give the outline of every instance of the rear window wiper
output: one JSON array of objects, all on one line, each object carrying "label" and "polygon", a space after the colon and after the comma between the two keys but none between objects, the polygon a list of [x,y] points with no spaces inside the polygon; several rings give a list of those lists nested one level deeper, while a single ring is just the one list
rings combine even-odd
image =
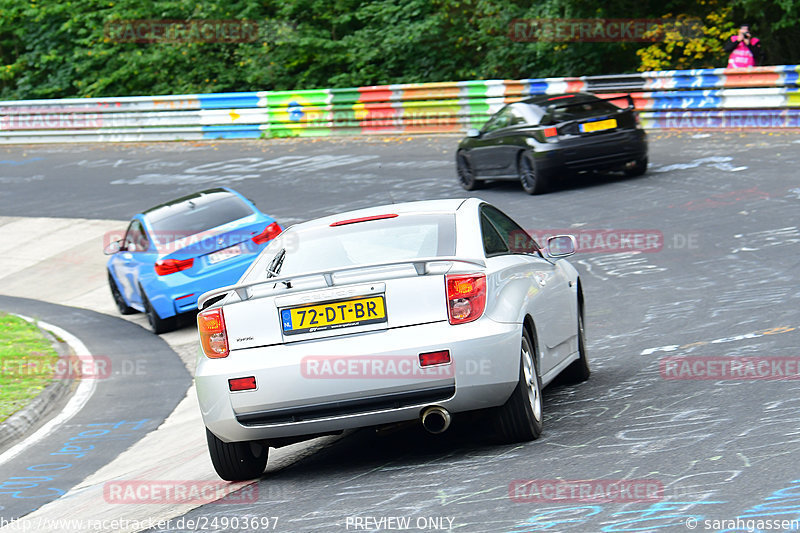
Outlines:
[{"label": "rear window wiper", "polygon": [[286,252],[284,248],[275,257],[267,268],[267,278],[277,277],[278,276],[282,266]]}]

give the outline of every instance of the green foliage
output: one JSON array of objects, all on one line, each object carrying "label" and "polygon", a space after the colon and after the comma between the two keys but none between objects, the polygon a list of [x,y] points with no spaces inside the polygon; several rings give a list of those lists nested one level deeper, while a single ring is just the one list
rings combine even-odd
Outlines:
[{"label": "green foliage", "polygon": [[653,44],[636,52],[641,59],[640,71],[675,69],[712,68],[727,65],[727,57],[722,44],[738,31],[732,19],[732,7],[720,4],[715,0],[708,0],[700,4],[707,7],[707,12],[698,17],[682,15],[675,17],[668,13],[663,18],[669,22],[654,27],[647,35],[657,40]]},{"label": "green foliage", "polygon": [[[800,0],[736,0],[724,5],[718,0],[609,0],[543,0],[534,3],[527,0],[234,0],[219,4],[204,0],[165,0],[153,3],[134,0],[93,0],[59,2],[55,0],[0,0],[0,99],[16,99],[197,93],[258,90],[280,90],[477,79],[570,76],[631,72],[641,69],[724,65],[719,37],[740,19],[752,20],[754,33],[762,38],[770,63],[797,63],[800,50],[798,31]],[[693,41],[664,40],[654,46],[637,42],[556,42],[512,39],[511,29],[513,20],[624,18],[660,19],[667,15],[702,21],[702,36]],[[258,26],[257,38],[246,42],[127,42],[109,29],[130,20],[234,20],[253,20]]]}]

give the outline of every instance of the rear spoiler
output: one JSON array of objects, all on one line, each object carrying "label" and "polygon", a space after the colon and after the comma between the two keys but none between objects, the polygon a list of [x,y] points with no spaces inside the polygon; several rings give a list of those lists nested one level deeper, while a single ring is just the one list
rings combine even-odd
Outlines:
[{"label": "rear spoiler", "polygon": [[434,257],[410,259],[397,261],[374,263],[344,267],[334,269],[303,273],[291,276],[268,278],[262,281],[232,285],[212,290],[201,295],[198,300],[198,310],[204,310],[206,303],[212,300],[208,305],[212,305],[234,291],[241,301],[252,299],[251,288],[258,286],[283,283],[289,288],[292,282],[301,279],[322,276],[328,287],[335,286],[333,276],[340,273],[384,267],[406,265],[413,265],[418,276],[429,274],[428,264],[433,263],[441,263],[454,262],[463,263],[485,268],[486,264],[483,259],[469,259],[448,256],[444,257]]},{"label": "rear spoiler", "polygon": [[[628,101],[628,108],[630,109],[635,107],[634,100],[630,94],[624,94],[626,95],[619,96],[607,97],[605,98],[597,96],[600,100],[609,101],[625,99]],[[584,101],[579,102],[557,104],[553,104],[546,106],[548,113],[552,110],[560,108],[564,108],[576,106],[581,105],[588,102]]]}]

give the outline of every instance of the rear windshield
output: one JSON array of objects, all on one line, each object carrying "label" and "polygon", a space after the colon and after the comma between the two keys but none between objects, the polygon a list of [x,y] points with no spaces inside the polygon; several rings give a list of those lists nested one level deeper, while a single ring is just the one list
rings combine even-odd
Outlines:
[{"label": "rear windshield", "polygon": [[233,195],[225,195],[210,201],[202,202],[185,202],[179,205],[170,206],[168,214],[159,212],[147,216],[153,230],[153,238],[160,244],[164,244],[217,227],[253,214],[252,209],[238,197]]},{"label": "rear windshield", "polygon": [[455,215],[431,215],[403,215],[389,219],[368,221],[333,227],[328,226],[303,229],[290,228],[268,246],[251,270],[250,280],[327,270],[361,264],[398,261],[426,257],[452,256],[455,252]]},{"label": "rear windshield", "polygon": [[599,100],[591,100],[578,104],[570,105],[567,107],[557,107],[552,110],[548,123],[553,124],[567,121],[576,120],[611,114],[618,112],[621,108],[607,101]]}]

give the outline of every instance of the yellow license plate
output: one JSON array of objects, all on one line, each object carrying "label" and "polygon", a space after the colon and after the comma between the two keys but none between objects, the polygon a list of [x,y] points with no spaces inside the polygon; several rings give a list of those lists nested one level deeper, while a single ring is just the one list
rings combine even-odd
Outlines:
[{"label": "yellow license plate", "polygon": [[605,130],[612,129],[617,127],[617,123],[616,119],[609,119],[605,120],[592,122],[581,123],[580,128],[581,132],[592,132]]},{"label": "yellow license plate", "polygon": [[316,332],[347,327],[387,322],[384,296],[375,296],[350,300],[331,302],[281,309],[280,313],[283,332],[287,335]]}]

